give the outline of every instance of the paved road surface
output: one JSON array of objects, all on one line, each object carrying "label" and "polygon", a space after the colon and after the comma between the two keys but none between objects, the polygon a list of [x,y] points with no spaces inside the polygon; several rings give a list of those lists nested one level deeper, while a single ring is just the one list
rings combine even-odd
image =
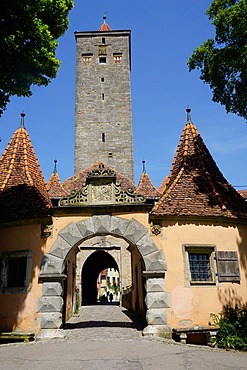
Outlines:
[{"label": "paved road surface", "polygon": [[126,310],[114,305],[107,305],[103,306],[89,306],[81,308],[80,316],[71,318],[65,330],[65,338],[40,342],[0,345],[0,369],[9,370],[20,369],[31,370],[68,370],[72,369],[97,370],[115,369],[120,370],[159,370],[163,369],[170,370],[221,370],[225,369],[234,370],[247,369],[247,354],[229,351],[230,352],[198,346],[192,346],[170,343],[156,340],[152,340],[141,336],[142,322],[126,314]]}]

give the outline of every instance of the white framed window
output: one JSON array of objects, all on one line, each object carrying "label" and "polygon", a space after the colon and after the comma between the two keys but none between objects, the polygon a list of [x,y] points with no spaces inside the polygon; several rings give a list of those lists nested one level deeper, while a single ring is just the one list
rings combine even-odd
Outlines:
[{"label": "white framed window", "polygon": [[215,254],[215,246],[211,245],[193,245],[183,245],[184,261],[185,278],[185,282],[187,286],[196,285],[205,285],[216,284]]},{"label": "white framed window", "polygon": [[24,250],[20,251],[10,252],[0,252],[0,293],[27,293],[30,284],[32,267],[32,250]]}]

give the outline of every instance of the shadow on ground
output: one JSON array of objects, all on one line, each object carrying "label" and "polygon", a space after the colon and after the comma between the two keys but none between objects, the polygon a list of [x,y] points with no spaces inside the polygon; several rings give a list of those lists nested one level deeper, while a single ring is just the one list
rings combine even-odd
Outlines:
[{"label": "shadow on ground", "polygon": [[141,331],[145,328],[146,324],[145,320],[128,310],[124,308],[122,308],[122,313],[126,315],[131,321],[132,322],[117,321],[95,320],[84,321],[80,321],[75,323],[66,323],[63,330],[67,330],[83,328],[109,327],[130,328],[137,329],[135,330]]}]

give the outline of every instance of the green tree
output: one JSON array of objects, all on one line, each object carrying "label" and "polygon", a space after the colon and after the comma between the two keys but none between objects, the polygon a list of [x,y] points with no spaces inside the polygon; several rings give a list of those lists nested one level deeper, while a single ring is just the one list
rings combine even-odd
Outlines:
[{"label": "green tree", "polygon": [[60,61],[55,56],[55,52],[58,44],[57,39],[62,35],[68,27],[68,14],[73,5],[73,0],[2,0],[0,14],[0,116],[6,108],[11,96],[31,96],[31,85],[43,85],[47,86],[52,78],[56,77],[56,73],[60,65]]},{"label": "green tree", "polygon": [[195,49],[188,62],[189,70],[200,69],[201,74],[200,77],[204,82],[209,84],[213,94],[212,100],[225,106],[227,113],[231,112],[243,117],[247,120],[247,0],[213,0],[209,8],[206,12],[207,15],[215,27],[215,39],[209,39],[199,47]]}]

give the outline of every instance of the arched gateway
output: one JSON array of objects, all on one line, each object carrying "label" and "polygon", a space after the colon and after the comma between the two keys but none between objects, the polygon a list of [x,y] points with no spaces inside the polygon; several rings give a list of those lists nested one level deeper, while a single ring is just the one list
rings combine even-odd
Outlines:
[{"label": "arched gateway", "polygon": [[144,329],[144,333],[149,334],[154,334],[158,332],[169,332],[169,328],[167,325],[166,308],[169,307],[168,302],[168,297],[165,291],[165,277],[166,265],[163,252],[159,250],[149,235],[147,229],[141,223],[134,219],[129,220],[114,216],[107,215],[93,216],[85,220],[70,224],[60,231],[56,240],[52,246],[50,252],[43,257],[39,278],[42,283],[42,296],[39,298],[37,310],[41,321],[41,330],[52,330],[62,328],[63,290],[63,282],[66,277],[65,273],[66,259],[70,252],[84,241],[98,235],[111,235],[126,240],[132,247],[137,248],[144,262],[144,267],[143,276],[145,280],[146,295],[145,299],[146,309],[146,319],[148,326]]}]

